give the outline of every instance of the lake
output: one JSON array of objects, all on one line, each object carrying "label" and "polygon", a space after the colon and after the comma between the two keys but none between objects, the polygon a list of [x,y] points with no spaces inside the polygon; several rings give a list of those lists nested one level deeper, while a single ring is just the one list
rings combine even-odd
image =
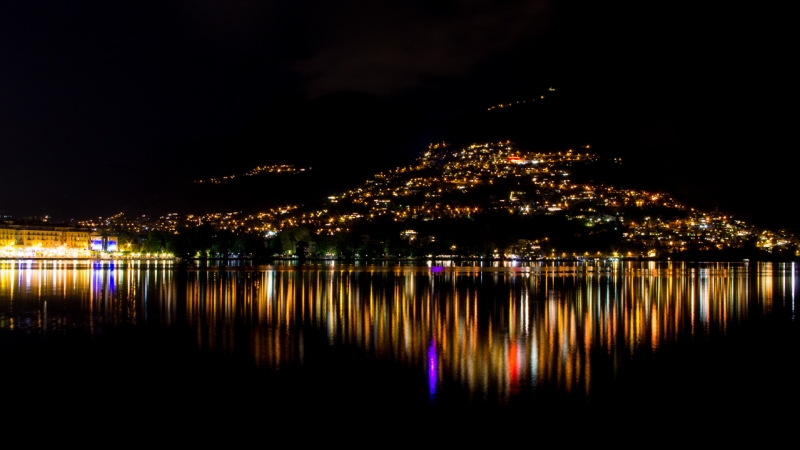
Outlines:
[{"label": "lake", "polygon": [[352,407],[366,414],[468,415],[472,417],[550,417],[554,414],[600,418],[612,411],[636,411],[634,415],[665,414],[674,407],[693,415],[700,411],[730,414],[750,408],[776,407],[797,401],[797,267],[792,263],[672,263],[668,262],[524,263],[414,265],[292,264],[256,266],[245,263],[126,261],[9,261],[0,261],[0,339],[5,397],[22,410],[41,412],[53,407],[90,404],[95,410],[124,415],[136,404],[152,406],[153,414],[215,416],[226,410],[226,416],[324,411],[333,417]]}]

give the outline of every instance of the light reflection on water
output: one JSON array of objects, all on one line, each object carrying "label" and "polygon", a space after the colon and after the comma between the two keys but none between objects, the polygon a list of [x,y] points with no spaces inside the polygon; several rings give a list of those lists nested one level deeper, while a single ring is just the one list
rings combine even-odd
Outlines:
[{"label": "light reflection on water", "polygon": [[198,350],[246,355],[259,366],[271,370],[303,364],[310,345],[358,349],[363,355],[414,370],[427,379],[428,394],[434,400],[444,384],[458,386],[473,396],[494,398],[503,401],[544,386],[582,395],[591,392],[594,370],[616,370],[616,363],[638,353],[653,353],[667,343],[724,334],[755,311],[768,315],[776,305],[794,312],[795,264],[675,264],[654,262],[548,266],[536,263],[499,267],[448,267],[434,272],[431,266],[352,266],[329,264],[307,267],[213,267],[177,269],[169,262],[0,261],[0,333],[14,333],[51,338],[70,333],[95,335],[126,326],[188,329],[195,337]]}]

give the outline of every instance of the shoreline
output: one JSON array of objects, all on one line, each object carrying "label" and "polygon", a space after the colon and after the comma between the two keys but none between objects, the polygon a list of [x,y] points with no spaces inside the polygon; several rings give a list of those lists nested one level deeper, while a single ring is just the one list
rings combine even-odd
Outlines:
[{"label": "shoreline", "polygon": [[97,258],[99,257],[0,257],[0,261],[166,261],[177,262],[176,258],[141,258],[119,257]]},{"label": "shoreline", "polygon": [[793,263],[798,261],[790,260],[764,259],[760,258],[750,259],[717,259],[649,258],[627,257],[589,258],[584,259],[570,258],[517,258],[513,259],[501,258],[291,258],[283,257],[263,258],[247,257],[217,258],[153,258],[109,257],[105,258],[91,257],[0,257],[0,261],[80,261],[107,262],[140,261],[158,261],[178,263],[199,262],[240,262],[317,264],[322,263],[371,263],[376,264],[393,262],[400,263],[478,263],[483,262],[492,263],[594,263],[635,262],[692,263],[739,263],[760,262]]}]

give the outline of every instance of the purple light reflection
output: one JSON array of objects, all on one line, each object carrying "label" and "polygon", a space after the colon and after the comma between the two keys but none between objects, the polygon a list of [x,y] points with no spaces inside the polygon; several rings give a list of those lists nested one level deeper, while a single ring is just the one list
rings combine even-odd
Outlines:
[{"label": "purple light reflection", "polygon": [[438,363],[438,357],[437,357],[435,341],[436,340],[432,339],[428,351],[427,355],[428,361],[428,372],[429,392],[431,400],[435,397],[437,385]]}]

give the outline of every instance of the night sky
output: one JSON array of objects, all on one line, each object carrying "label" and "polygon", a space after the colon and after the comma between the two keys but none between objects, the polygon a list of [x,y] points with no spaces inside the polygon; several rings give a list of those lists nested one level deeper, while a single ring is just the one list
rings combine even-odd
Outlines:
[{"label": "night sky", "polygon": [[800,220],[795,204],[796,102],[795,36],[788,12],[753,3],[721,8],[680,2],[647,2],[633,6],[560,1],[255,1],[162,1],[157,2],[13,1],[0,3],[0,213],[17,216],[49,214],[60,220],[114,214],[162,214],[191,204],[178,186],[194,178],[263,163],[282,162],[311,165],[346,159],[342,179],[359,165],[408,162],[434,138],[458,140],[453,123],[490,105],[534,96],[552,85],[567,99],[552,115],[553,120],[530,124],[549,143],[549,128],[558,128],[564,147],[589,143],[603,156],[624,158],[625,166],[649,187],[667,189],[689,204],[733,212],[762,226],[797,227]]}]

